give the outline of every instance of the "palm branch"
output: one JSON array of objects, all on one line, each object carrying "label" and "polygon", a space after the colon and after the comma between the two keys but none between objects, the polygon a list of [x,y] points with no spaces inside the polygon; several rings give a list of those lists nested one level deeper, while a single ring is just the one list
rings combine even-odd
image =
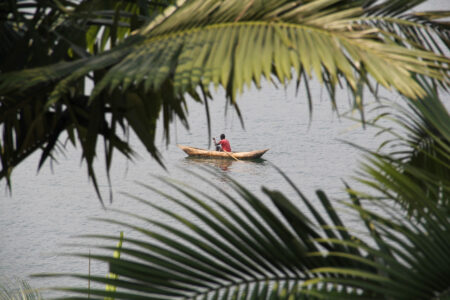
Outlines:
[{"label": "palm branch", "polygon": [[[372,79],[387,88],[392,88],[413,99],[425,95],[425,91],[413,78],[413,74],[421,74],[439,82],[445,88],[448,84],[448,58],[434,53],[418,35],[425,32],[446,44],[447,38],[445,26],[426,27],[397,16],[405,1],[378,2],[374,1],[322,0],[301,2],[295,1],[237,1],[186,1],[180,0],[127,36],[131,29],[124,28],[120,36],[118,26],[123,22],[131,24],[133,19],[116,7],[114,15],[99,44],[91,45],[98,28],[88,28],[88,49],[100,49],[97,54],[35,68],[0,74],[0,91],[2,101],[0,121],[3,125],[1,178],[8,178],[12,169],[31,153],[43,148],[40,165],[52,156],[62,133],[66,132],[74,146],[77,138],[82,148],[82,156],[88,165],[89,175],[97,188],[93,163],[99,138],[103,138],[108,172],[112,160],[113,150],[118,150],[128,157],[132,156],[132,150],[123,134],[131,128],[152,156],[161,163],[154,141],[157,117],[161,114],[166,138],[169,142],[169,124],[177,117],[187,126],[186,94],[205,103],[207,115],[211,86],[221,86],[225,89],[228,101],[236,107],[236,95],[244,91],[245,86],[260,86],[262,78],[284,84],[296,77],[297,85],[303,80],[307,91],[310,78],[314,76],[326,87],[335,106],[335,91],[338,86],[347,86],[353,94],[355,105],[362,111],[364,85],[374,90],[371,84]],[[367,19],[376,16],[387,16],[383,23],[409,25],[386,30]],[[91,78],[95,88],[89,96],[84,93],[84,78]],[[101,52],[108,38],[111,42],[111,50]],[[96,26],[109,24],[95,18],[91,18]],[[313,100],[308,96],[310,109]],[[118,36],[125,39],[115,42]],[[415,6],[424,1],[414,1]]]},{"label": "palm branch", "polygon": [[0,279],[0,299],[5,300],[42,300],[40,293],[37,289],[32,288],[27,281],[18,279],[19,278],[14,278],[10,279],[2,276]]},{"label": "palm branch", "polygon": [[[195,215],[199,221],[195,222],[144,199],[135,198],[140,202],[150,206],[179,222],[183,228],[173,227],[150,218],[122,212],[126,215],[135,217],[137,221],[148,223],[142,227],[112,219],[104,221],[120,225],[143,234],[144,238],[138,239],[125,238],[121,260],[103,255],[77,255],[109,263],[109,271],[120,276],[115,280],[78,274],[56,274],[117,286],[115,294],[101,289],[69,288],[57,289],[71,294],[88,295],[93,299],[108,297],[119,299],[312,299],[320,298],[333,299],[410,299],[414,297],[430,298],[448,293],[448,251],[450,246],[448,236],[449,223],[448,214],[436,207],[434,202],[423,199],[424,205],[432,212],[412,219],[392,206],[380,203],[385,215],[381,216],[368,209],[364,209],[356,195],[352,193],[354,204],[348,207],[359,213],[370,234],[357,237],[352,230],[347,229],[328,198],[323,192],[318,191],[317,195],[328,215],[321,215],[311,202],[299,193],[301,201],[307,206],[314,219],[310,219],[279,191],[263,189],[276,208],[276,213],[260,199],[236,182],[231,183],[240,198],[233,197],[214,185],[228,198],[229,202],[216,201],[200,191],[194,197],[193,192],[168,180],[164,181],[183,194],[185,198],[166,197]],[[89,234],[88,238],[115,240],[115,236]],[[114,250],[114,246],[104,246],[100,249]]]},{"label": "palm branch", "polygon": [[[449,180],[450,176],[450,116],[448,111],[439,99],[437,89],[426,82],[421,83],[428,92],[428,96],[418,101],[408,102],[406,106],[397,105],[394,111],[385,113],[373,123],[368,123],[375,126],[382,120],[388,119],[397,126],[393,127],[380,126],[380,134],[390,134],[380,149],[385,151],[385,155],[379,152],[367,151],[371,154],[363,164],[360,180],[379,191],[387,198],[395,197],[397,203],[401,203],[410,214],[420,214],[419,209],[423,214],[428,208],[419,200],[426,198],[432,200],[441,208],[448,211],[450,186]],[[379,109],[386,110],[386,104],[379,107]],[[398,178],[402,178],[404,182],[399,182]],[[392,107],[391,103],[388,107]]]},{"label": "palm branch", "polygon": [[[0,22],[5,29],[0,37],[1,51],[6,54],[0,56],[0,74],[5,78],[9,77],[11,71],[55,64],[62,61],[75,61],[79,65],[88,60],[91,56],[103,51],[106,43],[113,45],[122,41],[129,32],[154,17],[154,13],[163,9],[174,1],[137,1],[139,2],[97,0],[78,3],[67,1],[7,1],[2,7],[5,17]],[[34,152],[42,150],[39,169],[47,159],[56,159],[57,150],[64,151],[67,143],[60,139],[61,134],[66,133],[66,139],[76,146],[77,137],[88,165],[88,171],[98,193],[97,183],[92,163],[94,158],[97,134],[104,137],[106,150],[107,166],[109,171],[113,148],[130,158],[133,153],[125,139],[115,133],[116,125],[109,127],[102,119],[114,108],[115,115],[113,121],[123,125],[120,108],[94,106],[88,105],[84,79],[81,79],[71,85],[69,97],[53,106],[47,106],[48,97],[51,87],[40,86],[16,96],[9,95],[2,90],[0,94],[0,122],[2,126],[2,140],[0,144],[2,168],[0,170],[0,178],[6,178],[9,187],[12,169]],[[90,126],[89,118],[99,120]],[[152,124],[152,117],[148,117],[145,123]]]}]

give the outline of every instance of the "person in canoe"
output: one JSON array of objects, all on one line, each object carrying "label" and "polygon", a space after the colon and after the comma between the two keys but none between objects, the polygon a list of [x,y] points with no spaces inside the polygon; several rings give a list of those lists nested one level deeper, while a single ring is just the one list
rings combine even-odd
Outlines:
[{"label": "person in canoe", "polygon": [[216,147],[216,150],[219,151],[231,152],[231,147],[229,141],[225,138],[225,134],[221,134],[220,137],[220,141],[218,142],[217,143],[215,138],[213,138],[214,143]]}]

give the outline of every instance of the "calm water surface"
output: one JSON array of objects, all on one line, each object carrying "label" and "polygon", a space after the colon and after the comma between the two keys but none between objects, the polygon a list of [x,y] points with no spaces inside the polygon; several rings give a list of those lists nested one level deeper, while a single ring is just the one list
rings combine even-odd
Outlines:
[{"label": "calm water surface", "polygon": [[[268,85],[260,91],[252,90],[240,97],[238,102],[244,117],[245,129],[241,127],[238,117],[232,108],[224,117],[224,95],[219,91],[211,104],[212,134],[217,137],[222,133],[227,134],[234,152],[270,148],[259,163],[240,161],[213,161],[197,159],[187,159],[182,151],[176,147],[176,143],[204,148],[209,147],[204,106],[189,102],[190,131],[177,124],[171,126],[171,142],[167,148],[161,136],[158,141],[167,171],[152,160],[136,139],[132,138],[134,146],[141,157],[134,162],[127,162],[116,152],[111,173],[114,199],[112,204],[107,201],[106,208],[125,209],[178,226],[173,220],[132,200],[119,192],[126,192],[158,203],[176,212],[190,216],[186,212],[135,182],[139,182],[171,191],[152,175],[160,175],[175,178],[208,192],[212,190],[206,183],[181,170],[198,170],[199,166],[211,166],[217,174],[227,174],[260,196],[261,185],[281,190],[291,198],[296,199],[294,192],[271,165],[275,165],[285,172],[308,197],[315,200],[314,191],[321,187],[334,200],[346,198],[341,178],[353,183],[351,178],[361,156],[359,151],[340,140],[347,140],[375,150],[379,142],[374,137],[375,131],[371,129],[362,130],[355,122],[337,117],[333,112],[325,91],[318,88],[313,89],[314,109],[311,123],[308,110],[307,100],[302,91],[296,96],[293,87],[286,90],[274,88]],[[80,163],[80,152],[71,148],[65,155],[58,155],[59,163],[54,165],[53,172],[48,164],[36,175],[38,156],[32,157],[15,170],[13,177],[13,193],[10,197],[2,184],[0,194],[0,275],[26,277],[34,287],[46,287],[74,283],[69,278],[45,279],[27,278],[30,274],[46,272],[71,272],[87,274],[89,265],[86,260],[60,256],[59,252],[76,251],[87,253],[91,247],[74,248],[65,246],[70,243],[96,244],[96,242],[77,239],[76,235],[92,233],[118,234],[123,229],[126,236],[137,236],[132,230],[91,220],[96,217],[116,217],[111,211],[103,209],[87,177],[87,170]],[[97,169],[103,195],[108,198],[108,185],[100,158]],[[339,95],[338,109],[342,112],[349,110],[348,95],[344,92]],[[91,266],[91,273],[107,275],[106,265],[94,262]],[[226,178],[209,176],[214,183],[229,191]],[[345,222],[353,225],[353,221],[349,216]],[[446,94],[446,103],[450,101]],[[354,223],[357,229],[360,224]],[[98,157],[102,157],[101,149]]]}]

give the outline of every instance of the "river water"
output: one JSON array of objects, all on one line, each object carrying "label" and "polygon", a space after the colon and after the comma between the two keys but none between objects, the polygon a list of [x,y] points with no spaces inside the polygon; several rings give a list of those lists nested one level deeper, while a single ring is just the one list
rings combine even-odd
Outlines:
[{"label": "river water", "polygon": [[[114,199],[112,203],[108,202],[109,187],[103,169],[101,146],[97,166],[101,190],[106,199],[105,210],[100,203],[92,186],[88,181],[86,168],[80,162],[80,152],[71,148],[63,155],[58,156],[58,163],[53,165],[53,171],[48,163],[37,175],[36,169],[39,157],[34,155],[14,171],[12,196],[7,193],[3,182],[0,193],[0,275],[26,279],[35,287],[45,287],[72,284],[72,280],[66,278],[50,279],[28,278],[30,274],[49,272],[67,272],[87,274],[89,267],[87,260],[58,255],[62,252],[78,251],[87,253],[91,247],[74,248],[65,244],[97,243],[78,239],[73,236],[91,233],[116,234],[123,230],[126,236],[135,236],[135,232],[116,225],[107,224],[90,219],[97,217],[116,217],[109,208],[125,209],[178,226],[173,220],[132,200],[121,191],[157,202],[173,211],[183,214],[182,210],[154,193],[140,186],[137,182],[148,184],[170,192],[152,175],[162,175],[177,179],[206,191],[211,187],[181,170],[196,170],[203,166],[211,166],[217,174],[226,174],[265,199],[260,191],[262,185],[283,191],[290,198],[297,199],[294,192],[274,168],[272,164],[284,171],[313,202],[318,203],[314,195],[315,190],[321,188],[334,200],[345,198],[342,178],[359,187],[351,177],[362,158],[360,151],[342,141],[349,141],[375,150],[381,140],[374,138],[375,130],[368,128],[364,130],[356,122],[338,117],[332,110],[326,91],[313,84],[312,90],[314,99],[312,119],[309,114],[307,99],[303,89],[296,96],[294,84],[285,89],[277,89],[267,83],[262,90],[251,89],[239,97],[238,101],[243,117],[245,129],[241,125],[235,111],[229,108],[225,116],[225,98],[223,92],[218,91],[211,103],[212,134],[217,137],[222,133],[226,133],[234,152],[270,148],[259,163],[230,160],[226,162],[187,159],[185,155],[175,144],[181,144],[204,148],[209,147],[204,106],[192,101],[188,102],[190,131],[176,123],[171,126],[171,140],[167,148],[160,133],[157,143],[160,147],[166,170],[157,164],[146,152],[136,139],[132,137],[133,145],[141,157],[134,162],[128,162],[116,152],[111,173]],[[348,111],[350,106],[347,93],[343,91],[338,96],[338,108],[340,112]],[[106,266],[99,263],[91,263],[90,272],[99,275],[107,274]],[[228,190],[227,180],[220,176],[216,177],[210,176],[212,182]],[[349,217],[344,221],[356,227],[360,226]],[[365,102],[373,102],[372,97],[366,97]],[[401,99],[397,96],[392,96],[393,102]],[[449,102],[449,95],[444,95],[444,101]],[[356,111],[353,117],[360,117]]]}]

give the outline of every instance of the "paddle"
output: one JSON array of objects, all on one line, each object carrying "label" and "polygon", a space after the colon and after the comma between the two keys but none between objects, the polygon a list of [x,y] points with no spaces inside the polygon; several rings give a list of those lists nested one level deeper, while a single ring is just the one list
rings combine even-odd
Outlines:
[{"label": "paddle", "polygon": [[237,161],[239,161],[239,159],[234,156],[234,155],[229,152],[225,151],[222,151],[228,154],[230,156]]}]

